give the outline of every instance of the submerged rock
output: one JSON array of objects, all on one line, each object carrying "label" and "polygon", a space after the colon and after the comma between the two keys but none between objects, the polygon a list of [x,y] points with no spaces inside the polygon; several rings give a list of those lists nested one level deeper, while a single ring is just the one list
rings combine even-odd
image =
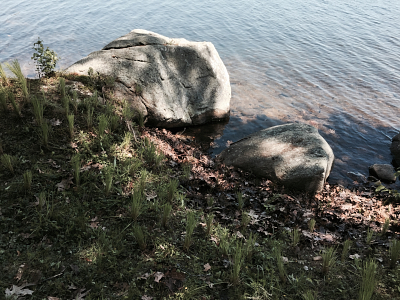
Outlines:
[{"label": "submerged rock", "polygon": [[314,193],[321,191],[330,173],[334,158],[334,155],[330,146],[319,134],[317,129],[309,125],[294,123],[272,127],[262,130],[234,143],[220,154],[220,158],[223,163],[251,172],[257,176],[266,178],[283,185],[287,188]]},{"label": "submerged rock", "polygon": [[147,117],[148,125],[167,127],[178,127],[202,124],[207,122],[229,118],[231,91],[228,73],[213,44],[209,42],[192,42],[185,39],[173,39],[145,30],[136,29],[106,45],[102,50],[91,53],[65,70],[66,73],[75,73],[81,75],[87,75],[90,67],[96,73],[114,77],[116,81],[114,88],[114,96],[129,101],[132,106],[143,113]]},{"label": "submerged rock", "polygon": [[388,183],[392,183],[396,181],[395,172],[395,170],[393,166],[389,164],[375,164],[371,166],[370,165],[369,170],[370,174],[383,181]]}]

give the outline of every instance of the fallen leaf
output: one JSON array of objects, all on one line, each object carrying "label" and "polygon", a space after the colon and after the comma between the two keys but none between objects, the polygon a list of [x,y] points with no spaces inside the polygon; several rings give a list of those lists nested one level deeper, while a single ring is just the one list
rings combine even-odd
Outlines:
[{"label": "fallen leaf", "polygon": [[210,240],[213,241],[218,245],[218,238],[214,236],[211,236]]},{"label": "fallen leaf", "polygon": [[62,123],[59,119],[55,120],[57,119],[53,119],[51,120],[50,121],[51,125],[54,126],[58,126]]},{"label": "fallen leaf", "polygon": [[72,183],[72,177],[70,177],[66,179],[63,179],[60,183],[56,184],[57,190],[60,191],[58,192],[63,191],[69,188]]},{"label": "fallen leaf", "polygon": [[20,265],[20,266],[15,277],[14,277],[18,282],[22,277],[25,266],[25,264],[24,264]]},{"label": "fallen leaf", "polygon": [[17,296],[18,299],[18,296],[28,295],[32,295],[33,291],[28,289],[23,289],[27,286],[31,285],[33,284],[23,284],[23,285],[19,287],[15,285],[12,286],[12,290],[9,290],[8,287],[5,291],[5,295],[8,297],[15,296]]},{"label": "fallen leaf", "polygon": [[60,300],[60,298],[49,296],[46,298],[49,300]]},{"label": "fallen leaf", "polygon": [[211,265],[210,267],[209,263],[208,263],[204,265],[204,271],[206,272],[211,269]]},{"label": "fallen leaf", "polygon": [[139,279],[145,279],[146,280],[150,275],[150,273],[146,273],[141,276],[137,278]]},{"label": "fallen leaf", "polygon": [[241,238],[245,238],[243,234],[239,231],[236,232],[237,237]]},{"label": "fallen leaf", "polygon": [[143,295],[141,299],[144,300],[151,300],[154,298],[146,295]]},{"label": "fallen leaf", "polygon": [[358,259],[362,257],[358,254],[353,254],[355,255],[349,255],[349,258],[355,260],[353,259]]},{"label": "fallen leaf", "polygon": [[164,273],[160,272],[156,272],[154,275],[155,280],[154,281],[158,283],[161,279],[163,276],[164,278]]},{"label": "fallen leaf", "polygon": [[284,263],[288,263],[289,261],[290,260],[286,257],[282,256],[282,260]]},{"label": "fallen leaf", "polygon": [[319,261],[322,260],[322,256],[315,256],[317,257],[313,257],[314,262],[315,261]]}]

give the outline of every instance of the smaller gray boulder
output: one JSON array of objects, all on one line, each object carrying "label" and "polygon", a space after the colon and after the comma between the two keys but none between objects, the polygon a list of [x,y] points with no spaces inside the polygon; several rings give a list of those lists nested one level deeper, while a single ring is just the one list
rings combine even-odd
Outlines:
[{"label": "smaller gray boulder", "polygon": [[370,165],[369,170],[370,174],[383,181],[388,183],[392,183],[396,181],[396,177],[393,175],[395,174],[395,170],[393,166],[389,164],[375,164],[371,166]]},{"label": "smaller gray boulder", "polygon": [[399,167],[400,165],[400,133],[393,137],[391,147],[390,146],[391,153],[393,156],[394,160]]},{"label": "smaller gray boulder", "polygon": [[330,173],[334,158],[333,152],[330,146],[319,134],[317,129],[312,126],[304,124],[292,123],[265,129],[255,133],[233,144],[222,152],[219,157],[224,164],[229,165],[251,172],[257,176],[269,179],[290,189],[300,190],[312,193],[318,192],[322,190],[325,182]]}]

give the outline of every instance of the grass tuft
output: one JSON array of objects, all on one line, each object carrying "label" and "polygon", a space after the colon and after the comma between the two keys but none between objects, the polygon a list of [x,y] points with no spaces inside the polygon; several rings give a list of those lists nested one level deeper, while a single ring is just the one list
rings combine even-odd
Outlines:
[{"label": "grass tuft", "polygon": [[241,210],[243,209],[244,203],[243,196],[242,192],[237,192],[236,195],[238,203],[238,209]]},{"label": "grass tuft", "polygon": [[206,217],[206,235],[209,236],[211,234],[213,226],[214,215],[212,214],[208,214]]},{"label": "grass tuft", "polygon": [[49,132],[49,125],[45,122],[43,122],[40,126],[42,139],[43,145],[47,147],[48,146]]},{"label": "grass tuft", "polygon": [[311,219],[308,224],[309,231],[312,232],[314,231],[315,227],[316,221],[315,219]]},{"label": "grass tuft", "polygon": [[16,76],[19,84],[22,90],[23,96],[26,102],[27,101],[28,103],[29,99],[29,93],[26,79],[22,72],[20,65],[17,59],[16,59],[11,62],[12,63],[7,63],[6,65],[9,70]]},{"label": "grass tuft", "polygon": [[32,96],[32,103],[34,112],[35,120],[36,118],[36,122],[40,127],[43,123],[44,104],[44,100],[34,96],[33,98]]},{"label": "grass tuft", "polygon": [[362,280],[359,292],[358,300],[369,300],[371,299],[375,289],[376,281],[375,272],[376,274],[377,264],[372,260],[368,260],[370,261],[365,262],[364,266],[362,270],[362,275],[361,273]]},{"label": "grass tuft", "polygon": [[291,233],[292,245],[293,247],[297,246],[298,242],[299,244],[300,238],[300,233],[298,228],[293,228]]},{"label": "grass tuft", "polygon": [[330,247],[330,248],[324,251],[323,252],[321,256],[322,256],[322,273],[326,276],[329,272],[334,266],[336,262],[336,250],[334,247]]},{"label": "grass tuft", "polygon": [[30,170],[26,171],[23,175],[24,181],[24,186],[25,190],[30,190],[32,185],[32,172]]},{"label": "grass tuft", "polygon": [[6,74],[1,64],[0,65],[0,77],[2,85],[6,86],[8,83],[8,79]]},{"label": "grass tuft", "polygon": [[131,197],[131,201],[130,214],[134,221],[136,222],[138,217],[142,213],[143,209],[143,195],[140,190],[141,189],[134,189],[132,194]]},{"label": "grass tuft", "polygon": [[276,244],[273,250],[273,254],[276,260],[279,274],[279,276],[282,282],[286,282],[287,278],[286,277],[286,271],[285,271],[283,259],[282,254],[281,245],[277,243]]},{"label": "grass tuft", "polygon": [[374,232],[371,228],[368,228],[367,231],[366,243],[369,245],[371,242],[373,238]]},{"label": "grass tuft", "polygon": [[188,250],[192,243],[192,238],[194,229],[196,226],[196,220],[195,213],[191,211],[187,213],[186,228],[186,233],[183,247],[185,251],[189,251]]},{"label": "grass tuft", "polygon": [[400,254],[400,241],[395,239],[396,240],[393,240],[389,248],[390,266],[391,269],[395,268],[398,258],[399,260]]},{"label": "grass tuft", "polygon": [[10,91],[9,91],[8,95],[8,99],[9,99],[11,103],[15,113],[16,113],[18,117],[22,117],[20,109],[17,103],[16,102],[14,94]]},{"label": "grass tuft", "polygon": [[13,175],[14,173],[14,164],[15,158],[12,156],[7,154],[3,154],[1,157],[1,162],[4,168],[8,169]]},{"label": "grass tuft", "polygon": [[7,93],[5,89],[0,89],[0,106],[3,112],[7,112],[8,111],[7,102]]},{"label": "grass tuft", "polygon": [[76,186],[79,186],[80,184],[80,175],[81,163],[81,159],[79,154],[75,154],[71,159],[71,165],[73,169],[75,182]]},{"label": "grass tuft", "polygon": [[133,228],[133,234],[139,246],[139,248],[143,251],[145,250],[147,245],[146,244],[146,240],[142,227],[137,224],[135,224]]},{"label": "grass tuft", "polygon": [[161,218],[161,225],[165,228],[167,227],[167,223],[172,209],[172,205],[168,203],[166,203],[163,208],[163,210]]},{"label": "grass tuft", "polygon": [[69,132],[71,139],[74,137],[74,114],[70,114],[67,116],[68,122]]},{"label": "grass tuft", "polygon": [[239,284],[240,280],[240,273],[243,263],[244,259],[243,250],[243,246],[241,242],[237,241],[236,245],[234,250],[235,252],[233,260],[233,267],[231,275],[231,279],[233,284]]},{"label": "grass tuft", "polygon": [[389,229],[390,223],[390,219],[388,218],[384,220],[386,221],[385,222],[382,227],[381,234],[381,235],[385,235],[386,234],[388,229]]},{"label": "grass tuft", "polygon": [[348,239],[344,242],[342,251],[341,256],[341,260],[343,263],[346,259],[352,244],[352,241]]}]

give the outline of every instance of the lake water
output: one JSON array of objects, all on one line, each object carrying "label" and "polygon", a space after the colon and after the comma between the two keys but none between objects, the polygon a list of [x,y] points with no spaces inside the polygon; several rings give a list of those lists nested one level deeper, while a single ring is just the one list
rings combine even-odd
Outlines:
[{"label": "lake water", "polygon": [[61,56],[60,66],[64,68],[115,39],[136,28],[146,29],[171,37],[181,37],[195,41],[210,41],[215,45],[229,72],[232,86],[231,117],[229,123],[200,130],[215,138],[214,155],[225,149],[227,141],[235,141],[249,134],[264,128],[289,122],[303,122],[316,126],[333,149],[336,159],[329,182],[347,184],[351,182],[348,172],[357,172],[367,175],[369,165],[376,163],[390,163],[392,158],[389,150],[391,138],[400,130],[400,0],[369,0],[359,1],[337,0],[259,0],[239,1],[235,0],[169,1],[125,1],[120,0],[98,1],[2,0],[0,15],[0,63],[18,58],[27,77],[35,77],[34,65],[31,60],[33,43],[40,37],[47,45]]}]

